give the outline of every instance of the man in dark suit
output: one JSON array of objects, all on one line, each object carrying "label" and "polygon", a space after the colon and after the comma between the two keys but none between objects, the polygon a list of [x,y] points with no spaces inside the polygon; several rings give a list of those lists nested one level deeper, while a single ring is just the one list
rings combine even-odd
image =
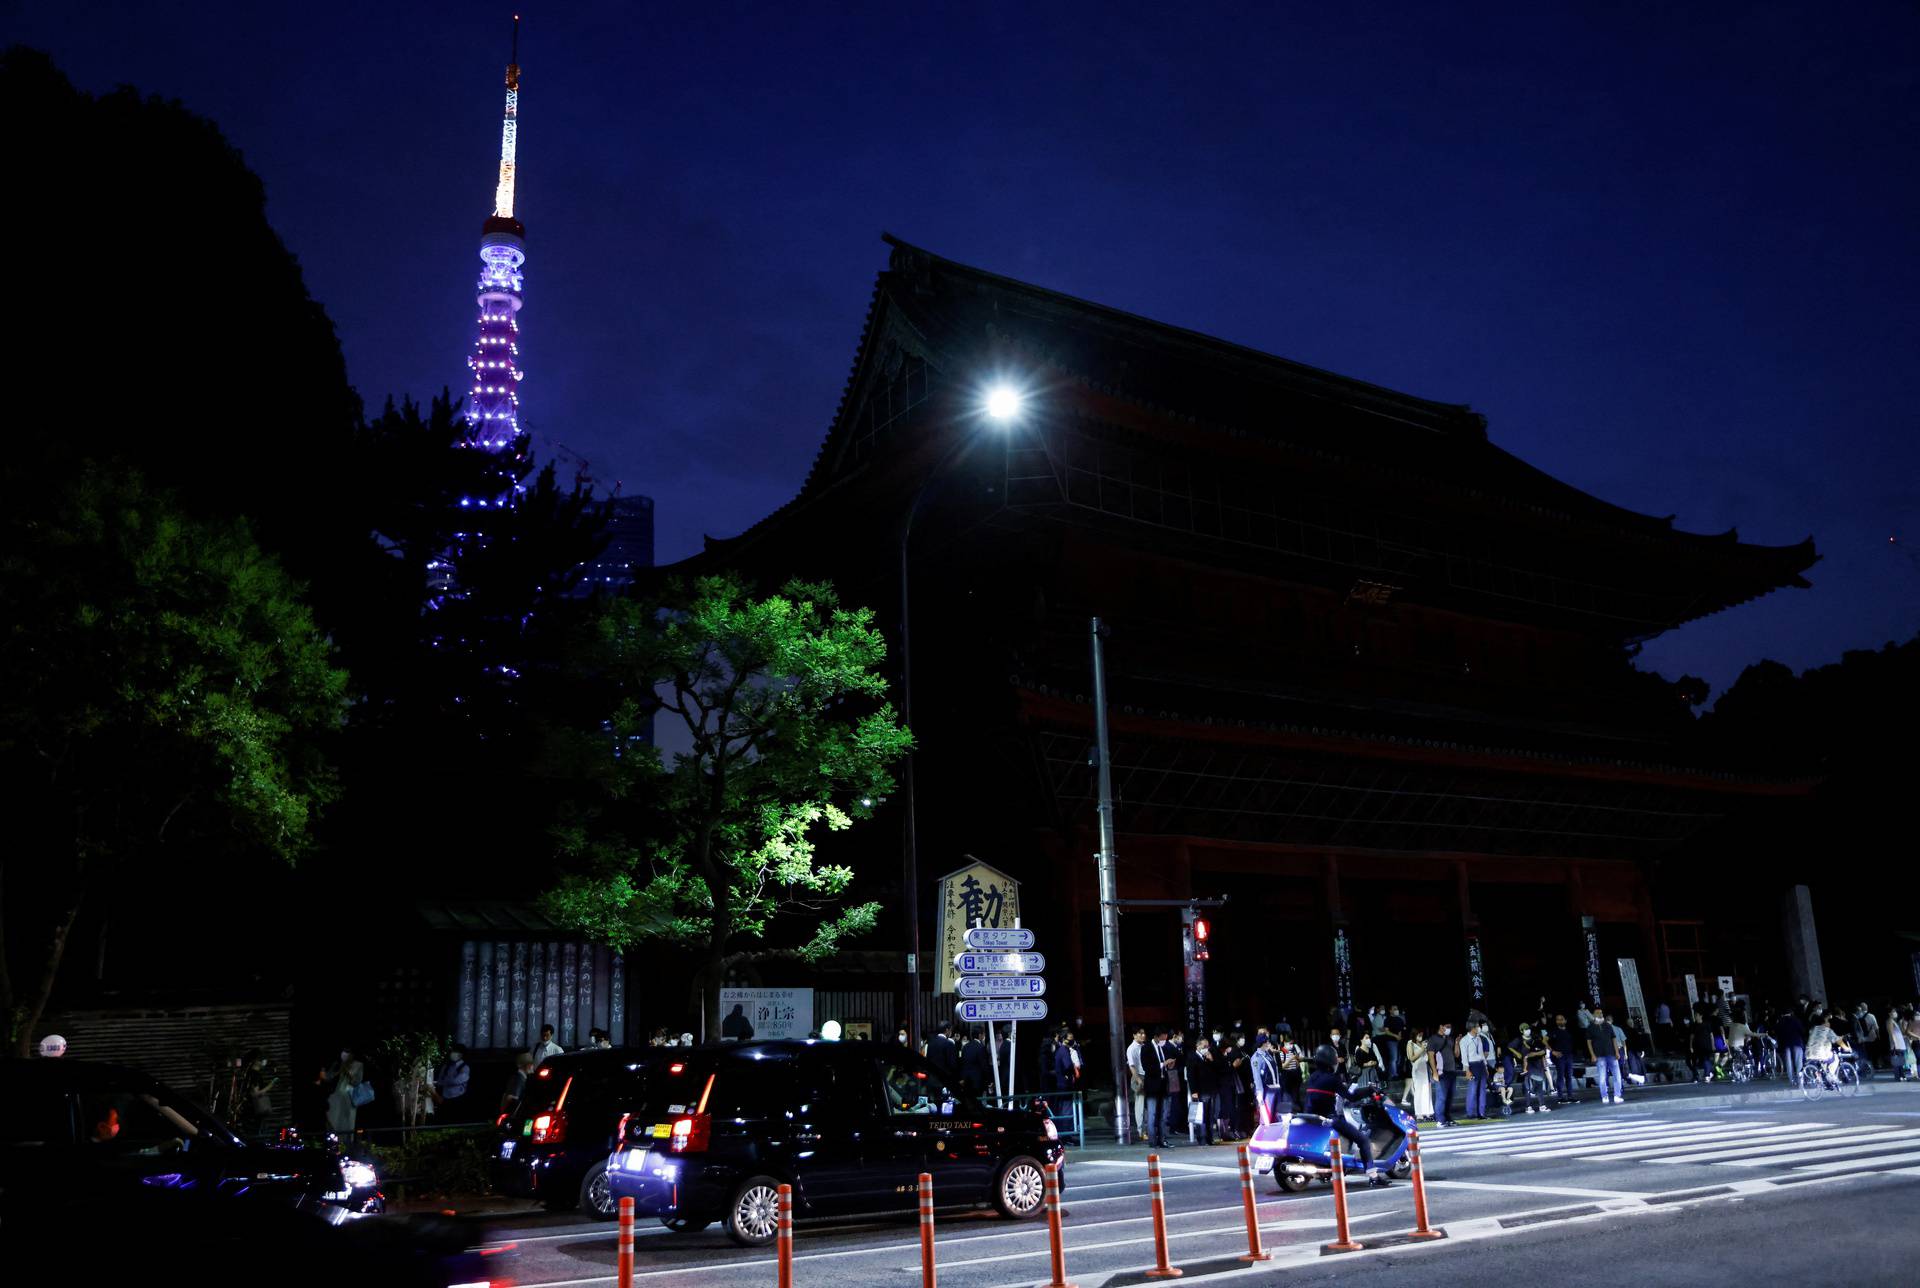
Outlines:
[{"label": "man in dark suit", "polygon": [[965,1045],[961,1049],[959,1057],[959,1075],[968,1092],[977,1097],[985,1093],[991,1085],[993,1074],[990,1056],[981,1029],[975,1028],[969,1032]]},{"label": "man in dark suit", "polygon": [[951,1024],[942,1022],[928,1040],[926,1054],[929,1064],[949,1082],[957,1082],[959,1075],[958,1049],[950,1034]]},{"label": "man in dark suit", "polygon": [[1165,1132],[1168,1087],[1167,1064],[1172,1054],[1167,1038],[1167,1029],[1163,1025],[1155,1031],[1148,1048],[1142,1052],[1146,1117],[1144,1129],[1152,1147],[1160,1149],[1168,1148]]}]

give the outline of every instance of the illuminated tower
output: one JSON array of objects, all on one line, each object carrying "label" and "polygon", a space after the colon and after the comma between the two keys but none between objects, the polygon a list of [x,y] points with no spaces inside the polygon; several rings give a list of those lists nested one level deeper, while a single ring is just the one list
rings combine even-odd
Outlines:
[{"label": "illuminated tower", "polygon": [[468,361],[472,374],[466,408],[473,444],[502,449],[516,445],[519,434],[517,387],[524,374],[519,364],[517,315],[522,306],[525,225],[514,216],[519,70],[517,62],[518,15],[514,16],[512,56],[506,70],[506,87],[499,173],[493,213],[484,223],[479,252],[483,265],[477,288],[478,318],[474,350]]}]

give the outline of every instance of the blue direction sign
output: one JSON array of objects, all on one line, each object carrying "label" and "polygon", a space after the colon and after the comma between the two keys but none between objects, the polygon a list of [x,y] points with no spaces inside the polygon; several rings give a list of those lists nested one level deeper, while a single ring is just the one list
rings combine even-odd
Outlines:
[{"label": "blue direction sign", "polygon": [[1033,948],[1035,941],[1033,930],[1024,928],[1008,928],[974,927],[965,931],[965,947],[970,950],[983,951],[1028,950]]},{"label": "blue direction sign", "polygon": [[956,1019],[963,1023],[1044,1020],[1048,1014],[1047,1004],[1038,998],[1003,998],[960,1001],[955,1006]]},{"label": "blue direction sign", "polygon": [[1043,977],[1030,975],[962,975],[956,979],[956,995],[963,998],[994,997],[1037,997],[1046,993],[1046,983]]},{"label": "blue direction sign", "polygon": [[956,971],[963,975],[994,974],[1039,974],[1045,970],[1045,957],[1036,952],[961,952],[954,957]]}]

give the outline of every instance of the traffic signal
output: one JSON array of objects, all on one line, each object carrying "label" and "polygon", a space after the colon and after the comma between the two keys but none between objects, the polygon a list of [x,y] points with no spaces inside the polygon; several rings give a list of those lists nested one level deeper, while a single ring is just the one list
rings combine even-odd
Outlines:
[{"label": "traffic signal", "polygon": [[1195,959],[1201,961],[1208,960],[1210,956],[1210,947],[1209,943],[1210,927],[1208,920],[1202,917],[1196,917],[1192,925]]}]

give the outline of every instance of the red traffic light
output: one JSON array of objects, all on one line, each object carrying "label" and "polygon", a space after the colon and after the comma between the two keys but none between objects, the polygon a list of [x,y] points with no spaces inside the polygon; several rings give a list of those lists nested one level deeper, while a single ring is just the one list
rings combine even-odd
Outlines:
[{"label": "red traffic light", "polygon": [[1196,942],[1204,944],[1208,940],[1210,929],[1209,922],[1203,918],[1196,918],[1193,924],[1193,931]]}]

